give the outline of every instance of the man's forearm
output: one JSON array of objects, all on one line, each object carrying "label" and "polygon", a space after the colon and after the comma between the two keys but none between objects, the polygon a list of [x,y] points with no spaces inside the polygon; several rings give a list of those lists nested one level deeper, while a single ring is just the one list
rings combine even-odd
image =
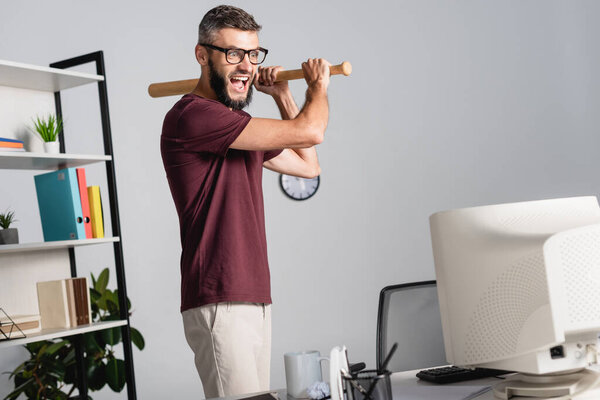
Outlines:
[{"label": "man's forearm", "polygon": [[[300,111],[290,91],[289,90],[282,95],[275,98],[275,101],[278,107],[283,120],[287,120],[296,118]],[[306,148],[297,148],[291,149],[308,164],[318,167],[318,160],[316,150],[314,146]]]},{"label": "man's forearm", "polygon": [[309,86],[306,92],[306,102],[296,118],[296,120],[302,120],[301,123],[306,126],[308,130],[319,133],[321,136],[319,143],[321,141],[327,126],[329,110],[328,106],[327,87],[319,84]]},{"label": "man's forearm", "polygon": [[290,120],[295,118],[299,114],[299,109],[295,102],[294,98],[289,90],[280,95],[275,97],[274,98],[280,112],[281,116],[283,120]]}]

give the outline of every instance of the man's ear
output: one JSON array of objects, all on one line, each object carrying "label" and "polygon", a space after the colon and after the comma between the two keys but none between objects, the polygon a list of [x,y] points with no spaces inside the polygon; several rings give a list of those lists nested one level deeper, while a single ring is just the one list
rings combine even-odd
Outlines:
[{"label": "man's ear", "polygon": [[196,45],[195,50],[196,59],[201,66],[207,66],[208,64],[208,54],[207,50],[204,46],[198,45]]}]

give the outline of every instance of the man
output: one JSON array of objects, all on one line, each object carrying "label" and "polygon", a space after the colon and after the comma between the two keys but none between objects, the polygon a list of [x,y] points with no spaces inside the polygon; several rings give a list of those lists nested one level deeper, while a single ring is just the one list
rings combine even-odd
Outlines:
[{"label": "man", "polygon": [[[269,390],[271,318],[270,278],[267,257],[262,190],[262,166],[280,173],[310,178],[319,175],[320,169],[314,146],[322,142],[328,119],[327,89],[329,82],[329,63],[321,59],[310,59],[302,65],[308,88],[304,107],[299,112],[286,82],[273,82],[280,67],[259,68],[268,51],[259,47],[258,32],[261,27],[246,11],[230,6],[219,6],[209,11],[199,24],[199,39],[195,51],[197,60],[201,67],[201,77],[193,92],[182,97],[166,115],[161,140],[161,151],[168,180],[179,217],[182,246],[181,267],[182,302],[181,307],[186,338],[195,355],[195,361],[207,398]],[[273,96],[284,120],[253,118],[242,110],[251,101],[253,85],[260,91]]]}]

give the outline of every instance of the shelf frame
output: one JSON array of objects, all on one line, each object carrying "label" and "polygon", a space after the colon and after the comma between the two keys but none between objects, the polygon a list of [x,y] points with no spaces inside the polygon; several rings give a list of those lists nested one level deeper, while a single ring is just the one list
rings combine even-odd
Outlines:
[{"label": "shelf frame", "polygon": [[[114,159],[113,152],[105,68],[103,52],[99,51],[49,64],[51,68],[65,69],[89,63],[95,63],[97,75],[104,78],[98,81],[98,88],[104,147],[104,154],[111,157],[105,162],[108,188],[112,230],[113,236],[121,237],[120,217],[119,210]],[[121,239],[113,243],[120,315],[120,319],[127,322],[121,328],[124,357],[126,383],[128,400],[137,400],[135,381],[131,335],[130,327],[124,266],[124,258]],[[78,387],[80,398],[87,398],[88,391],[84,358],[83,344],[80,336],[75,336],[75,346],[79,380]],[[62,118],[62,108],[60,91],[56,91],[54,95],[56,112],[57,116]],[[69,247],[69,255],[71,266],[71,274],[74,278],[77,274],[74,249]],[[66,152],[64,132],[60,131],[59,136],[61,154]]]}]

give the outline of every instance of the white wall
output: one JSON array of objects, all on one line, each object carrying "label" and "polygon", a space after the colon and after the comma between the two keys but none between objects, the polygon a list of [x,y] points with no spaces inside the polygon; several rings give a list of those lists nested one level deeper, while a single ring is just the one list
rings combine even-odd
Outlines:
[{"label": "white wall", "polygon": [[[276,173],[264,173],[264,189],[273,295],[273,336],[272,387],[284,386],[283,352],[315,348],[327,353],[334,344],[347,344],[351,360],[374,365],[376,308],[379,290],[387,284],[434,278],[427,217],[435,211],[457,207],[598,193],[600,104],[599,2],[590,1],[371,1],[367,2],[327,1],[282,2],[270,1],[233,3],[249,10],[263,26],[260,44],[269,49],[268,63],[296,69],[307,57],[324,57],[335,63],[349,59],[355,68],[351,78],[333,77],[330,89],[331,118],[328,131],[319,151],[323,171],[321,188],[315,197],[305,202],[288,201],[279,190]],[[202,397],[190,350],[185,343],[179,313],[179,236],[176,216],[158,151],[162,119],[177,98],[150,99],[145,90],[150,82],[193,78],[200,73],[193,54],[197,24],[215,1],[129,2],[107,1],[96,3],[57,0],[50,2],[3,2],[0,13],[0,59],[43,65],[100,49],[105,53],[128,288],[135,311],[131,321],[147,338],[147,349],[134,352],[138,395],[143,399]],[[64,105],[70,151],[96,151],[99,145],[83,137],[101,132],[94,87],[65,94]],[[111,265],[111,248],[81,251],[81,275]],[[14,191],[32,192],[30,180],[1,177],[12,185],[0,185],[0,210],[8,207]],[[273,100],[258,93],[249,111],[255,116],[277,117]],[[22,239],[40,236],[38,220],[25,217],[26,205],[18,204]],[[24,353],[15,348],[0,355],[0,371],[12,370]],[[290,84],[298,102],[303,103],[304,82]],[[9,391],[5,375],[0,378],[0,396]],[[109,391],[93,398],[116,398]],[[89,179],[103,179],[102,168]]]}]

